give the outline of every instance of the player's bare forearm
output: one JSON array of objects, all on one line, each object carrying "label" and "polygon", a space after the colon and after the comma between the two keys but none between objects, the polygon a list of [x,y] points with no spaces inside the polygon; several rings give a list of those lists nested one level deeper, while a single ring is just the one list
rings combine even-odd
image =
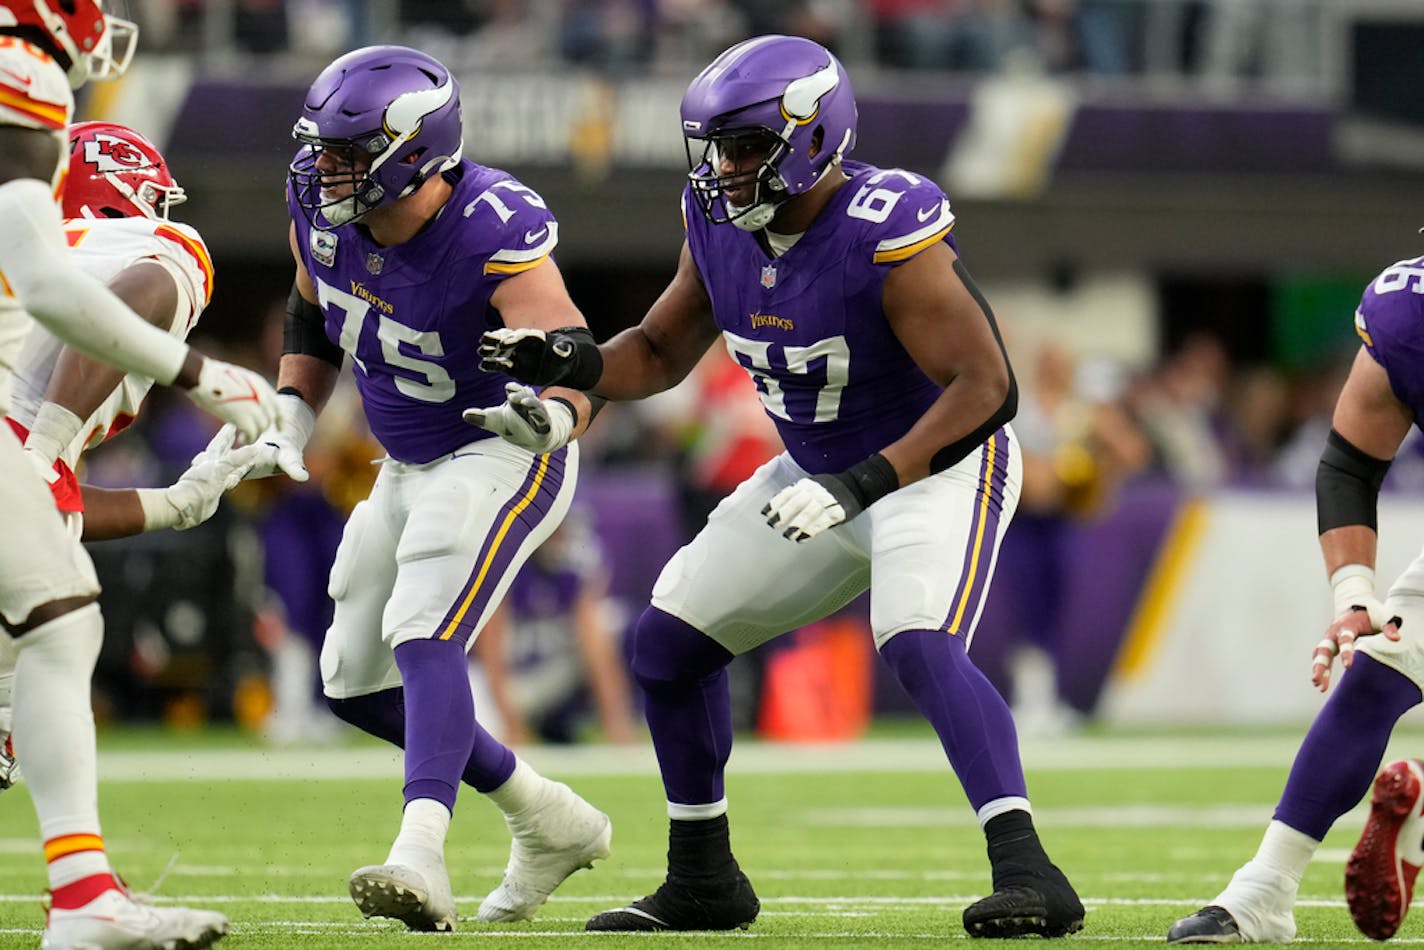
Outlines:
[{"label": "player's bare forearm", "polygon": [[88,485],[80,485],[84,506],[82,542],[110,540],[134,536],[143,533],[145,521],[144,512],[135,489],[103,489]]},{"label": "player's bare forearm", "polygon": [[952,380],[939,397],[904,436],[884,448],[881,453],[895,469],[901,486],[929,476],[934,458],[945,447],[969,436],[1000,410],[1009,392],[1009,379],[1006,364],[991,362],[970,374],[964,374]]},{"label": "player's bare forearm", "polygon": [[575,326],[586,327],[586,320],[570,298],[560,272],[552,258],[547,258],[536,266],[501,282],[491,296],[490,303],[500,314],[506,327],[514,329],[530,328],[548,331]]},{"label": "player's bare forearm", "polygon": [[1327,577],[1343,566],[1349,564],[1360,564],[1371,568],[1375,566],[1377,550],[1377,532],[1366,525],[1347,525],[1328,530],[1319,537]]},{"label": "player's bare forearm", "polygon": [[951,248],[940,242],[893,269],[882,288],[882,302],[893,332],[920,369],[945,389],[908,433],[881,452],[895,469],[902,486],[961,460],[1017,412],[1017,389],[991,309]]},{"label": "player's bare forearm", "polygon": [[[65,407],[81,419],[87,419],[109,396],[126,376],[122,371],[108,364],[84,355],[66,346],[58,358],[46,392],[46,400]],[[168,330],[177,312],[178,290],[172,275],[160,265],[150,262],[142,262],[125,269],[109,282],[109,288],[137,314],[158,328]]]},{"label": "player's bare forearm", "polygon": [[603,373],[594,391],[603,398],[619,401],[638,400],[674,387],[690,371],[691,365],[683,367],[675,352],[656,347],[641,327],[634,327],[620,333],[599,347],[604,359]]},{"label": "player's bare forearm", "polygon": [[320,358],[300,353],[287,353],[282,356],[280,361],[277,387],[279,391],[291,388],[296,389],[315,412],[319,413],[331,396],[339,377],[340,369]]}]

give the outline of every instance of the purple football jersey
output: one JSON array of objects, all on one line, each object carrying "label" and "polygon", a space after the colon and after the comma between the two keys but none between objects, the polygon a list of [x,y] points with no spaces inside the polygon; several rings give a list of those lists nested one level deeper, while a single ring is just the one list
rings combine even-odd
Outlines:
[{"label": "purple football jersey", "polygon": [[504,325],[489,300],[500,281],[539,264],[557,244],[557,223],[539,196],[503,171],[464,160],[452,195],[438,216],[411,241],[392,247],[377,245],[359,222],[330,230],[315,229],[289,194],[288,201],[302,260],[316,287],[327,335],[350,356],[370,429],[392,458],[422,464],[491,434],[462,421],[463,409],[504,403],[507,375],[479,370],[477,349],[483,331]]},{"label": "purple football jersey", "polygon": [[954,218],[944,193],[934,182],[908,172],[847,161],[843,167],[850,180],[840,187],[812,225],[789,251],[773,260],[752,232],[707,222],[688,191],[683,198],[689,248],[711,299],[715,318],[730,353],[747,370],[791,457],[810,474],[839,472],[902,437],[943,390],[921,371],[894,335],[882,307],[882,285],[891,268],[939,241],[950,241]]},{"label": "purple football jersey", "polygon": [[1383,270],[1366,288],[1356,315],[1356,328],[1371,356],[1385,369],[1392,389],[1397,398],[1412,410],[1416,420],[1424,420],[1424,257],[1399,262]]}]

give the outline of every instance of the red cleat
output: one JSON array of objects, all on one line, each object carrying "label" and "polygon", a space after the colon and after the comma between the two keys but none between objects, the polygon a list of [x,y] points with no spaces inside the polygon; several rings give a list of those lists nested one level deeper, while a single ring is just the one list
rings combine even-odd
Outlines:
[{"label": "red cleat", "polygon": [[1424,763],[1414,760],[1399,760],[1386,765],[1375,779],[1369,818],[1361,836],[1346,865],[1345,892],[1350,913],[1359,930],[1371,939],[1384,940],[1394,935],[1402,923],[1411,902],[1413,887],[1424,857]]}]

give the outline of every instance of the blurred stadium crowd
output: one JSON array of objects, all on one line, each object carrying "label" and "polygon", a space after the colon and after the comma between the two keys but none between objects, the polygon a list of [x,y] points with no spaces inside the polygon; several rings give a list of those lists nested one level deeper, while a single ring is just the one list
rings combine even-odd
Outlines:
[{"label": "blurred stadium crowd", "polygon": [[149,51],[291,53],[327,56],[374,42],[397,41],[429,50],[457,69],[498,68],[505,65],[580,66],[616,73],[668,72],[681,75],[746,35],[784,33],[810,37],[834,50],[854,70],[872,65],[895,69],[984,72],[1024,68],[1103,75],[1176,74],[1212,80],[1257,79],[1284,86],[1311,87],[1320,81],[1319,46],[1322,0],[828,0],[131,0]]},{"label": "blurred stadium crowd", "polygon": [[[1318,81],[1313,48],[1324,3],[1307,0],[486,0],[132,0],[148,52],[325,59],[347,48],[387,39],[419,46],[459,69],[497,70],[505,63],[681,75],[740,37],[761,32],[789,32],[816,38],[843,55],[851,67],[987,73],[1023,69],[1112,77],[1158,75],[1308,89]],[[1126,492],[1163,483],[1188,494],[1235,486],[1309,489],[1337,390],[1356,347],[1349,318],[1364,282],[1333,289],[1310,346],[1287,357],[1249,334],[1291,302],[1261,297],[1261,312],[1240,315],[1199,299],[1159,333],[1155,359],[1132,365],[1042,332],[1018,337],[1013,312],[993,292],[1023,394],[1016,426],[1026,458],[1023,504],[1009,541],[1037,554],[1006,555],[998,586],[1017,587],[1014,571],[1028,571],[1050,617],[1063,548],[1053,537],[1111,517]],[[101,715],[187,724],[230,718],[282,740],[320,738],[336,728],[321,708],[314,660],[331,610],[324,583],[346,514],[368,490],[380,449],[367,435],[355,393],[343,389],[322,417],[306,459],[314,477],[306,486],[275,478],[241,485],[210,524],[184,534],[163,533],[95,546],[109,631],[96,680]],[[511,597],[505,645],[517,642],[521,622],[565,625],[540,651],[477,649],[477,672],[511,739],[633,738],[630,692],[611,656],[666,556],[694,533],[714,504],[779,447],[750,382],[718,346],[679,390],[643,403],[611,406],[584,439],[583,525],[565,559],[533,568],[571,576],[594,592],[598,630],[576,630],[572,596],[537,617],[536,597]],[[739,724],[789,738],[850,734],[897,699],[865,684],[876,676],[859,604],[846,618],[776,648],[807,658],[795,667],[761,653],[745,659]],[[93,453],[86,478],[99,485],[167,484],[209,440],[211,422],[166,392],[155,392],[133,433]],[[1025,731],[1061,729],[1092,715],[1095,689],[1058,697],[1011,648],[1041,658],[1053,655],[1051,624],[1016,624],[1011,606],[986,613],[980,637],[1001,655],[980,661],[997,685],[1037,704],[1019,720]],[[535,712],[512,697],[520,679],[559,653],[578,656],[584,676],[563,677],[560,696]],[[275,374],[281,344],[281,300],[273,300],[256,338],[229,343],[240,362]],[[778,677],[814,677],[844,702],[816,717],[777,705]],[[1392,470],[1388,487],[1424,487],[1424,450],[1415,441]],[[1035,629],[1037,642],[1017,643],[1024,628]]]}]

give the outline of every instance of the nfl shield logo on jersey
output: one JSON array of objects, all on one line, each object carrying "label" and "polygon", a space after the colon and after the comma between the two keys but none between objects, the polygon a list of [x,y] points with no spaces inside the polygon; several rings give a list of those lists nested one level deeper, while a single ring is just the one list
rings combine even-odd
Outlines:
[{"label": "nfl shield logo on jersey", "polygon": [[384,263],[384,258],[378,253],[373,252],[368,254],[365,264],[367,271],[373,275],[379,275],[382,271]]},{"label": "nfl shield logo on jersey", "polygon": [[777,280],[777,273],[774,265],[768,264],[762,268],[760,281],[762,286],[768,290],[774,288]]}]

